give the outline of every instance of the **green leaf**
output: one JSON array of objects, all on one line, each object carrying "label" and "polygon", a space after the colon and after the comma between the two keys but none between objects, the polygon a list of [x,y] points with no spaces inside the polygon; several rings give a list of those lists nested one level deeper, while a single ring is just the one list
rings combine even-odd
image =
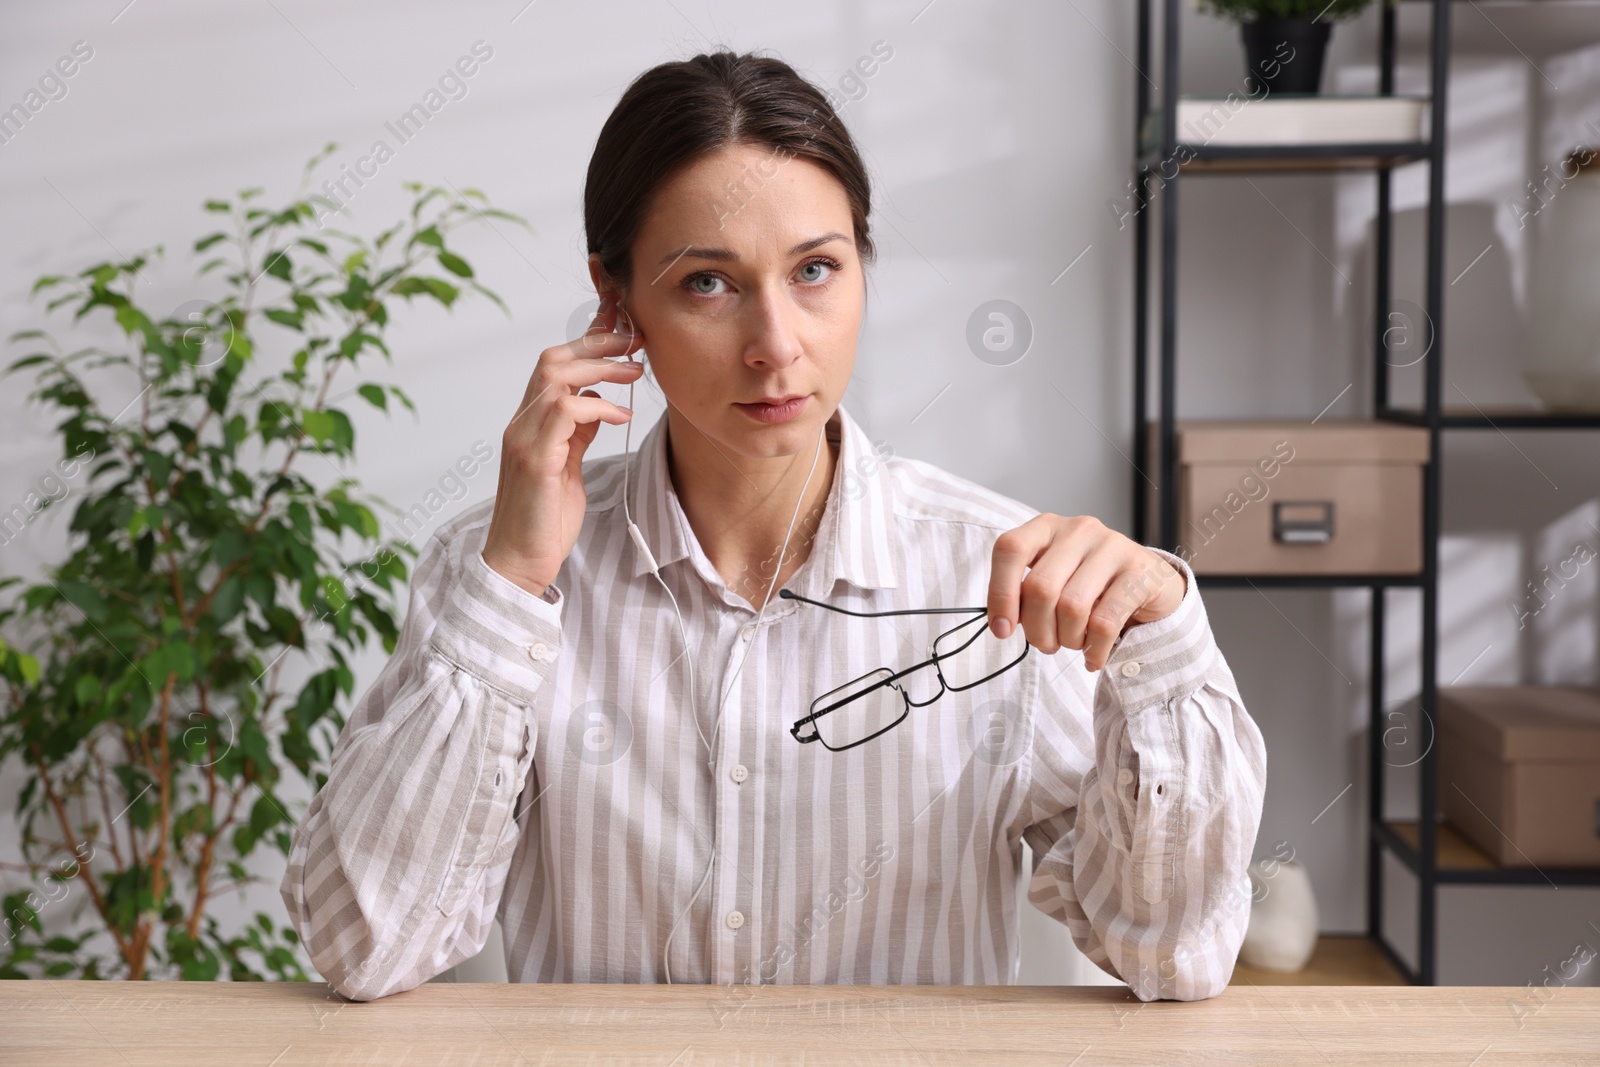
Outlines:
[{"label": "green leaf", "polygon": [[244,534],[236,530],[224,530],[212,540],[212,557],[219,567],[223,567],[250,554],[251,546]]},{"label": "green leaf", "polygon": [[238,734],[240,747],[244,754],[261,769],[269,769],[274,765],[266,738],[257,719],[252,717],[243,719]]},{"label": "green leaf", "polygon": [[245,590],[244,583],[236,573],[225,579],[218,588],[211,605],[211,613],[219,625],[225,624],[235,617],[243,607]]},{"label": "green leaf", "polygon": [[338,449],[344,452],[348,452],[354,448],[354,431],[352,423],[345,413],[337,409],[328,409],[326,413],[330,416],[333,421],[332,430],[330,435],[333,443]]},{"label": "green leaf", "polygon": [[307,436],[319,441],[328,440],[333,437],[335,428],[333,416],[329,411],[310,409],[302,412],[300,419],[301,428]]},{"label": "green leaf", "polygon": [[271,575],[260,572],[254,572],[247,576],[245,582],[246,590],[250,599],[255,602],[264,610],[273,607],[276,597],[276,584]]},{"label": "green leaf", "polygon": [[232,210],[231,204],[226,201],[211,199],[204,202],[204,210],[211,212],[227,213]]},{"label": "green leaf", "polygon": [[469,280],[468,285],[473,289],[488,298],[498,306],[507,317],[511,317],[510,309],[496,293],[473,280]]},{"label": "green leaf", "polygon": [[154,334],[154,327],[146,316],[131,305],[124,304],[116,309],[115,316],[116,320],[123,328],[126,334],[130,336],[137,331],[148,337]]},{"label": "green leaf", "polygon": [[63,577],[54,584],[64,598],[93,622],[101,622],[105,619],[106,603],[103,597],[91,587],[81,582]]},{"label": "green leaf", "polygon": [[375,334],[360,330],[356,330],[344,337],[340,342],[338,349],[339,356],[348,359],[354,359],[364,347],[375,347],[382,351],[386,357],[392,359],[392,355],[384,342]]},{"label": "green leaf", "polygon": [[467,278],[473,277],[473,271],[467,263],[454,254],[441,250],[437,257],[441,265],[454,274]]},{"label": "green leaf", "polygon": [[302,538],[309,541],[314,535],[314,530],[309,510],[303,502],[295,501],[288,506],[288,513],[291,523]]},{"label": "green leaf", "polygon": [[383,387],[375,384],[367,383],[358,387],[358,393],[376,407],[383,410],[387,410],[387,394]]},{"label": "green leaf", "polygon": [[280,250],[272,254],[265,267],[265,272],[286,282],[291,282],[291,264],[286,250]]},{"label": "green leaf", "polygon": [[168,482],[173,468],[174,456],[152,449],[145,449],[143,454],[152,479],[158,489],[164,488]]},{"label": "green leaf", "polygon": [[423,295],[432,296],[448,308],[459,294],[459,289],[443,280],[429,277],[404,278],[395,284],[392,292],[409,300],[412,296]]},{"label": "green leaf", "polygon": [[478,211],[479,215],[491,218],[498,218],[519,224],[533,232],[531,226],[526,219],[513,213],[493,208],[483,208]]},{"label": "green leaf", "polygon": [[47,362],[54,358],[47,354],[33,354],[14,361],[8,368],[8,373],[31,366]]},{"label": "green leaf", "polygon": [[272,827],[282,821],[282,816],[278,805],[264,792],[253,804],[250,815],[250,825],[253,833],[258,837],[263,835]]},{"label": "green leaf", "polygon": [[236,357],[242,361],[248,361],[253,356],[253,346],[246,333],[241,328],[229,331],[229,346],[226,356],[230,361]]},{"label": "green leaf", "polygon": [[438,278],[421,278],[422,282],[441,304],[450,307],[461,291],[456,287]]},{"label": "green leaf", "polygon": [[78,704],[82,706],[89,706],[101,692],[101,682],[99,678],[91,674],[79,675],[74,685],[74,695]]},{"label": "green leaf", "polygon": [[26,811],[33,796],[37,789],[38,777],[29,777],[18,797],[16,808],[18,813]]}]

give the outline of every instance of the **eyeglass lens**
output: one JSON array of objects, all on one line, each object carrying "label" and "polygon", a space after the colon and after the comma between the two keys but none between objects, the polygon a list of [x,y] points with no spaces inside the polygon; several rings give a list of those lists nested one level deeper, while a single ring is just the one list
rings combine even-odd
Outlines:
[{"label": "eyeglass lens", "polygon": [[1014,664],[1025,655],[1028,648],[1025,635],[1019,626],[1005,639],[997,638],[987,624],[987,616],[980,616],[938,637],[933,647],[937,668],[946,687],[953,690],[966,689],[988,680]]},{"label": "eyeglass lens", "polygon": [[833,749],[849,747],[883,733],[904,719],[909,710],[903,691],[889,681],[894,672],[888,668],[881,668],[825,695],[813,703],[814,711],[830,710],[812,720],[823,746]]}]

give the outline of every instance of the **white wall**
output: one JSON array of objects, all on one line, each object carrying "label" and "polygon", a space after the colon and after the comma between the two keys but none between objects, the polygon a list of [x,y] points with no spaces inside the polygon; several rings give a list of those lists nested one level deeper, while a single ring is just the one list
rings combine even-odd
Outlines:
[{"label": "white wall", "polygon": [[[850,402],[872,436],[1044,509],[1129,526],[1131,227],[1119,231],[1105,202],[1123,192],[1131,146],[1133,4],[1112,0],[992,4],[660,2],[593,4],[213,4],[114,0],[109,5],[11,7],[0,18],[0,105],[8,106],[75,40],[88,40],[95,56],[0,154],[0,318],[7,332],[42,324],[42,303],[25,298],[35,276],[165,243],[168,258],[150,269],[156,307],[194,297],[188,242],[206,231],[200,200],[257,184],[286,195],[309,156],[330,139],[342,144],[319,177],[361,154],[475,40],[494,47],[464,99],[452,102],[351,202],[348,225],[370,234],[398,217],[401,179],[477,186],[535,226],[463,233],[468,257],[514,311],[509,321],[484,301],[465,303],[452,315],[422,306],[396,323],[392,378],[419,400],[423,417],[361,418],[356,472],[368,488],[407,508],[478,438],[494,446],[541,348],[566,339],[568,321],[588,296],[579,210],[583,175],[599,126],[628,80],[650,65],[719,44],[769,51],[831,86],[881,39],[895,52],[845,114],[876,182],[872,223],[880,249]],[[1331,414],[1356,415],[1368,404],[1363,243],[1372,203],[1370,177],[1282,176],[1186,182],[1182,247],[1181,415],[1312,417],[1354,380]],[[1363,929],[1365,596],[1359,592],[1208,590],[1214,628],[1272,754],[1259,855],[1286,838],[1310,867],[1328,933]],[[1455,493],[1446,509],[1443,681],[1489,645],[1470,681],[1595,681],[1593,588],[1571,622],[1588,641],[1508,630],[1505,600],[1562,545],[1543,532],[1594,503],[1596,475],[1591,437],[1522,435],[1451,440],[1446,471],[1471,471],[1477,493]],[[1525,256],[1503,200],[1558,149],[1525,133],[1543,81],[1510,53],[1462,63],[1453,121],[1451,277],[1488,241],[1502,241],[1449,295],[1449,375],[1476,399],[1524,400],[1515,372]],[[1600,905],[1595,890],[1447,891],[1441,956],[1444,981],[1520,984],[1564,958]],[[47,413],[24,405],[14,378],[0,388],[0,503],[18,500],[59,455]],[[963,339],[969,313],[996,296],[1023,306],[1036,332],[1028,356],[1007,368],[980,363]],[[1224,92],[1243,65],[1231,26],[1187,16],[1185,90]],[[0,572],[30,574],[61,553],[68,511],[61,509],[0,550]],[[1397,701],[1415,688],[1415,614],[1399,594],[1392,615],[1391,691]],[[1335,31],[1334,59],[1370,66],[1372,15]],[[247,903],[279,914],[278,865],[261,863],[265,883]],[[493,494],[495,471],[485,469],[450,513]],[[1399,208],[1420,204],[1420,168],[1396,183]],[[659,397],[639,389],[641,428],[660,414]],[[0,824],[0,854],[15,857],[15,826]],[[605,430],[594,452],[620,450],[621,429]],[[383,662],[377,651],[360,660],[362,686]],[[1023,980],[1060,980],[1025,959]],[[1566,110],[1600,114],[1590,90]],[[21,782],[13,767],[0,777],[3,797]],[[1530,462],[1549,474],[1559,491],[1530,475]]]}]

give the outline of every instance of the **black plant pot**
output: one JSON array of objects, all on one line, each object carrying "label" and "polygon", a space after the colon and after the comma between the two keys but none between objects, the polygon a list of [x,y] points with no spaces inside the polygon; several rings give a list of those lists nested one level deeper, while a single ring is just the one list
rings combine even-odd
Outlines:
[{"label": "black plant pot", "polygon": [[1240,29],[1246,52],[1247,68],[1246,87],[1253,94],[1261,92],[1263,87],[1268,94],[1317,94],[1319,90],[1326,47],[1331,31],[1331,23],[1299,19],[1269,19],[1242,23]]}]

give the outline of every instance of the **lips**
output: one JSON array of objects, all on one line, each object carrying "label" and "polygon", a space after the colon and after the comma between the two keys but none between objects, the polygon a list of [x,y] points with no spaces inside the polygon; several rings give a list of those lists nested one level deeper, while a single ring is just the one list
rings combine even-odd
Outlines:
[{"label": "lips", "polygon": [[792,394],[773,398],[771,397],[743,403],[752,404],[780,405],[799,398],[806,394]]},{"label": "lips", "polygon": [[797,417],[808,406],[810,394],[798,394],[782,400],[763,400],[745,403],[738,403],[734,405],[747,416],[761,423],[772,425],[788,422]]}]

